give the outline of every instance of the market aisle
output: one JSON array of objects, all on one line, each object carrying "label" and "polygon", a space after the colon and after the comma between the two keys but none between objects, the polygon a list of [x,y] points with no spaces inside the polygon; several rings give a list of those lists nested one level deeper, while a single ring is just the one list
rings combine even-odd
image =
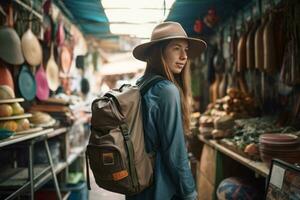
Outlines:
[{"label": "market aisle", "polygon": [[92,200],[125,200],[125,196],[123,195],[122,195],[108,191],[98,187],[96,183],[92,174],[92,172],[90,169],[90,175],[91,191],[89,191],[89,199]]}]

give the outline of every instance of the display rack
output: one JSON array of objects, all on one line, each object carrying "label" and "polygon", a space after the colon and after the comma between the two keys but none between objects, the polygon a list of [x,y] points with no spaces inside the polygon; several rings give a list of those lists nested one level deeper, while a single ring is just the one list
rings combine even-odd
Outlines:
[{"label": "display rack", "polygon": [[[21,195],[26,193],[26,191],[30,190],[30,198],[34,200],[34,192],[41,188],[44,184],[53,179],[57,197],[57,199],[64,199],[68,197],[68,193],[61,193],[56,176],[58,173],[64,172],[65,175],[64,180],[67,181],[68,170],[68,166],[74,162],[80,155],[82,155],[85,149],[85,146],[75,147],[77,148],[68,149],[67,138],[68,128],[62,127],[64,128],[52,129],[48,129],[31,134],[14,136],[10,138],[0,141],[0,148],[5,148],[10,149],[12,144],[14,148],[15,147],[28,148],[29,163],[27,168],[12,168],[4,170],[0,173],[0,182],[1,194],[10,195],[5,198],[5,200],[13,199]],[[63,160],[53,165],[51,154],[48,143],[48,139],[53,138],[59,136],[63,136]],[[47,157],[49,160],[49,165],[34,165],[33,162],[34,149],[33,147],[36,142],[44,142],[44,146],[47,153]]]},{"label": "display rack", "polygon": [[269,169],[266,165],[265,163],[258,161],[251,160],[240,155],[225,147],[220,144],[215,140],[209,140],[205,139],[202,135],[198,135],[199,140],[204,143],[207,144],[223,154],[230,157],[241,164],[252,170],[256,173],[264,177],[267,177],[269,173]]}]

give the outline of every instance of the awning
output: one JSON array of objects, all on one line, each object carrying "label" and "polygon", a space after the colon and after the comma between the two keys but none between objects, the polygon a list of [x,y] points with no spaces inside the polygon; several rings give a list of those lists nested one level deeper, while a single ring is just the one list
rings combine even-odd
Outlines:
[{"label": "awning", "polygon": [[71,21],[80,28],[84,35],[89,36],[93,36],[99,38],[104,38],[117,37],[110,33],[109,22],[106,16],[100,0],[62,0],[64,1],[58,0],[54,0],[54,2]]},{"label": "awning", "polygon": [[[214,9],[219,19],[219,25],[227,21],[229,16],[236,16],[239,10],[240,10],[245,6],[251,2],[251,0],[194,0],[177,0],[174,4],[166,21],[175,21],[181,23],[183,27],[186,31],[188,35],[193,35],[197,33],[193,30],[195,21],[197,18],[203,20],[208,13],[209,9]],[[205,26],[203,30],[202,35],[211,35],[213,30]]]},{"label": "awning", "polygon": [[[247,0],[176,0],[172,7],[168,16],[165,21],[176,21],[182,24],[188,35],[192,35],[196,34],[194,31],[194,24],[196,19],[204,19],[210,9],[214,9],[219,17],[219,24],[226,21],[229,17],[234,16],[244,8],[255,1]],[[102,5],[101,0],[62,0],[53,0],[55,4],[59,6],[67,17],[75,24],[79,26],[79,27],[85,35],[90,35],[94,36],[98,38],[103,38],[118,37],[110,33],[109,22]],[[202,35],[209,35],[213,33],[211,28],[206,27],[203,31]],[[140,16],[136,16],[137,18]],[[215,30],[215,26],[213,29]]]}]

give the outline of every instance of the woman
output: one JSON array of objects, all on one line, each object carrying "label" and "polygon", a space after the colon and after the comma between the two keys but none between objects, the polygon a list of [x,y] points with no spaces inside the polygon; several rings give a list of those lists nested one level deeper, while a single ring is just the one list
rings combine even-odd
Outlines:
[{"label": "woman", "polygon": [[173,22],[164,22],[155,27],[152,33],[150,42],[139,45],[133,51],[133,55],[137,59],[147,62],[145,74],[139,81],[141,82],[153,75],[160,75],[166,79],[157,83],[149,89],[143,97],[143,115],[145,135],[145,140],[147,152],[155,152],[155,159],[153,185],[142,192],[134,196],[127,196],[126,199],[131,200],[165,200],[174,199],[195,200],[197,196],[195,185],[189,165],[187,153],[184,140],[184,132],[189,132],[189,101],[190,97],[189,72],[189,58],[200,54],[206,47],[206,43],[199,39],[189,38],[179,23]]}]

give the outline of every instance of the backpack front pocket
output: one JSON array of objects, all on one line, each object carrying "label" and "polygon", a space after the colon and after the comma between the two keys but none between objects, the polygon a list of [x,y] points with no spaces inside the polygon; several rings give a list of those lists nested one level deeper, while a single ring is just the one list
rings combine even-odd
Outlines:
[{"label": "backpack front pocket", "polygon": [[87,149],[88,159],[95,178],[96,183],[105,190],[107,186],[111,191],[113,186],[115,192],[123,193],[132,187],[129,171],[126,166],[125,163],[126,158],[122,157],[121,152],[117,146],[110,144],[106,144],[98,145],[88,144]]},{"label": "backpack front pocket", "polygon": [[[109,144],[95,145],[91,145],[91,144],[87,147],[91,168],[97,173],[93,174],[102,180],[116,180],[116,176],[114,177],[113,178],[113,174],[126,170],[126,168],[123,159],[127,159],[122,157],[120,150],[116,146]],[[126,175],[124,171],[123,176]]]}]

